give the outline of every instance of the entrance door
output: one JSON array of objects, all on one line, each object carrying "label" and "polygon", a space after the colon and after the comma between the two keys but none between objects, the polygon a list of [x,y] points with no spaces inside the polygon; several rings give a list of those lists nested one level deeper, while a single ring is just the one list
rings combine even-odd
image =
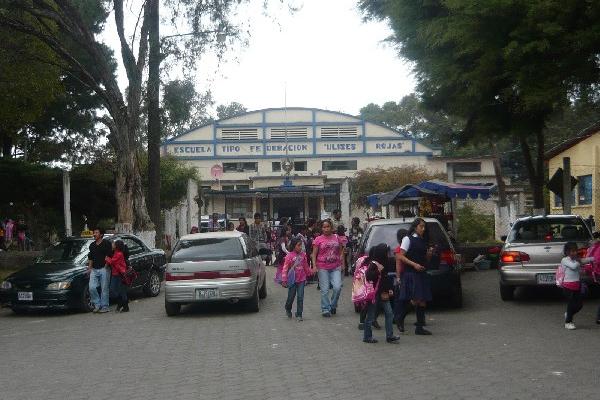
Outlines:
[{"label": "entrance door", "polygon": [[297,198],[274,198],[274,213],[277,219],[281,219],[283,217],[292,218],[294,224],[300,223],[304,223],[304,218],[301,218],[301,213],[304,214],[304,199],[302,195]]},{"label": "entrance door", "polygon": [[316,197],[309,197],[308,199],[309,211],[309,216],[310,218],[314,218],[316,220],[320,219],[320,198]]}]

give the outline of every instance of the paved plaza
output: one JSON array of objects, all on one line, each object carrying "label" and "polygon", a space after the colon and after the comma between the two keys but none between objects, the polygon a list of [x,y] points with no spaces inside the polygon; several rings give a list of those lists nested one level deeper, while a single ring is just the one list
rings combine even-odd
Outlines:
[{"label": "paved plaza", "polygon": [[[465,308],[458,310],[436,307],[428,314],[428,325],[434,336],[419,337],[410,332],[402,337],[399,345],[385,344],[383,331],[374,331],[379,344],[363,344],[357,327],[358,319],[350,301],[351,280],[346,278],[338,314],[328,320],[319,315],[319,296],[315,285],[307,286],[305,298],[305,322],[288,321],[283,310],[285,290],[272,283],[274,268],[268,267],[270,292],[258,314],[247,314],[230,305],[184,308],[182,315],[171,319],[164,314],[163,297],[134,299],[129,314],[37,313],[18,317],[7,309],[0,309],[0,399],[257,399],[551,399],[598,398],[600,371],[600,327],[593,322],[599,299],[589,299],[576,319],[577,331],[566,331],[561,321],[565,304],[553,291],[520,291],[515,302],[505,303],[499,299],[496,271],[464,272],[463,277]],[[407,319],[407,327],[411,327],[414,317],[412,313]]]}]

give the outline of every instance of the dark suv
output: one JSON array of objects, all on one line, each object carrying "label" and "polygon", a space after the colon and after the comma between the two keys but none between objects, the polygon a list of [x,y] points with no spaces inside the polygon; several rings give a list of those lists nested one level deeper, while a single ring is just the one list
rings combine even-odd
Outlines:
[{"label": "dark suv", "polygon": [[[436,250],[427,268],[427,272],[431,279],[433,300],[442,304],[449,304],[454,307],[462,307],[462,291],[460,271],[460,267],[454,247],[439,221],[433,218],[423,218],[426,223],[425,239],[431,246],[435,246]],[[397,231],[401,229],[407,232],[415,218],[399,218],[395,219],[384,219],[371,222],[368,226],[358,247],[354,262],[361,256],[368,254],[370,248],[380,243],[386,243],[392,251],[399,246],[397,239]],[[387,268],[389,280],[395,277],[395,261],[394,254],[390,252]]]}]

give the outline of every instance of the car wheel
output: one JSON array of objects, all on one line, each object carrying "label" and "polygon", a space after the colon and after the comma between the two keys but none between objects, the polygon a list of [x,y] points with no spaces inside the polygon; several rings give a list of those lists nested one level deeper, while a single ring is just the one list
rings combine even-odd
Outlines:
[{"label": "car wheel", "polygon": [[92,312],[94,307],[91,301],[91,299],[89,291],[89,286],[86,284],[82,291],[81,295],[80,296],[80,304],[79,309],[83,312]]},{"label": "car wheel", "polygon": [[246,307],[248,311],[253,312],[258,312],[260,307],[259,300],[259,294],[258,283],[255,288],[254,293],[251,299],[248,300],[247,303]]},{"label": "car wheel", "polygon": [[181,308],[181,304],[176,303],[172,303],[165,301],[165,309],[167,316],[175,316],[179,314]]},{"label": "car wheel", "polygon": [[148,280],[143,288],[143,292],[146,296],[151,297],[157,297],[160,292],[160,287],[161,285],[160,278],[156,270],[152,269],[150,273]]},{"label": "car wheel", "polygon": [[265,276],[259,292],[259,298],[261,299],[265,299],[267,296],[267,281],[266,276]]},{"label": "car wheel", "polygon": [[500,291],[501,299],[504,301],[510,301],[514,299],[514,293],[515,287],[506,285],[500,284]]}]

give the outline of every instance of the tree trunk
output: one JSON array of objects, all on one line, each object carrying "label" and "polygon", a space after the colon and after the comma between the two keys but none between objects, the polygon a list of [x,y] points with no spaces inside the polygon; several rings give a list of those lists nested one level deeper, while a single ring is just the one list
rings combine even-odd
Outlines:
[{"label": "tree trunk", "polygon": [[148,88],[147,96],[148,102],[148,210],[156,231],[156,245],[161,246],[162,234],[160,200],[160,146],[161,130],[159,100],[160,78],[160,73],[159,69],[161,60],[159,30],[159,0],[151,0],[147,6],[150,7],[149,16],[149,65]]},{"label": "tree trunk", "polygon": [[502,170],[500,161],[500,157],[496,143],[491,143],[494,156],[493,163],[494,171],[497,183],[498,191],[498,207],[502,208],[507,206],[506,190],[506,186],[502,174]]},{"label": "tree trunk", "polygon": [[[544,188],[543,151],[543,135],[541,131],[536,135],[537,145],[538,145],[537,158],[535,165],[531,153],[531,149],[527,141],[525,136],[521,135],[519,138],[528,173],[528,176],[533,196],[534,210],[538,212],[545,209],[544,202],[544,196],[543,192]],[[541,150],[539,149],[540,145],[540,141],[539,136],[542,136],[541,141]]]}]

